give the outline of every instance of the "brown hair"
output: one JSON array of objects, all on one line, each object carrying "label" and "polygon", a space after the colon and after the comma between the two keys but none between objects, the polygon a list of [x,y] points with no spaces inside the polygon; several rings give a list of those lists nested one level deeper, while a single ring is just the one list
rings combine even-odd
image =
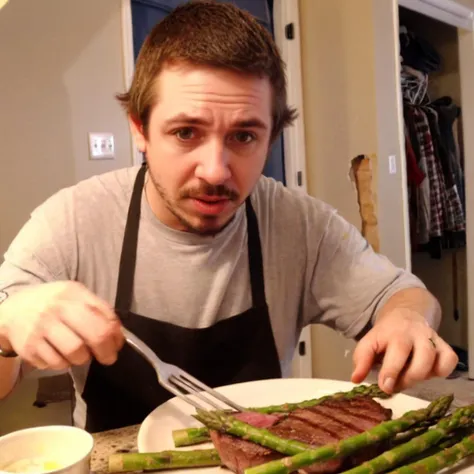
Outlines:
[{"label": "brown hair", "polygon": [[154,90],[156,80],[164,65],[182,62],[193,65],[203,65],[233,70],[262,77],[268,77],[273,89],[273,124],[271,137],[273,141],[284,128],[292,123],[296,116],[296,111],[288,107],[284,64],[271,35],[253,16],[229,3],[220,3],[210,0],[195,0],[179,6],[154,27],[144,42],[137,59],[134,75],[130,89],[126,93],[118,94],[117,98],[130,116],[141,123],[145,135],[147,135],[149,118],[151,110],[157,99]]}]

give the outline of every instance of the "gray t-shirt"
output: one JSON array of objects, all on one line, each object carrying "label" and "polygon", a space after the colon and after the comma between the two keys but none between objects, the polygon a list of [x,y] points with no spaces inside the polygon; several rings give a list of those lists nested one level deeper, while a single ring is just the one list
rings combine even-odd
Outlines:
[{"label": "gray t-shirt", "polygon": [[[402,288],[424,286],[416,277],[394,266],[384,257],[375,253],[357,229],[344,220],[332,207],[298,190],[290,190],[274,180],[262,176],[252,194],[251,200],[258,220],[263,256],[265,287],[271,322],[284,376],[289,375],[293,353],[303,327],[309,324],[326,324],[350,338],[356,337],[375,316],[378,308],[396,291]],[[77,280],[110,304],[114,304],[123,233],[134,180],[139,167],[135,166],[93,177],[58,192],[35,210],[5,254],[5,260],[0,269],[0,288],[12,293],[29,284],[57,280]],[[244,205],[240,208],[232,222],[217,236],[201,236],[168,228],[154,216],[143,193],[133,304],[131,310],[137,314],[191,328],[207,327],[222,319],[244,312],[251,304],[247,248],[247,226]],[[87,376],[88,366],[72,368],[77,400],[75,419],[79,427],[84,425],[86,408],[80,396]]]}]

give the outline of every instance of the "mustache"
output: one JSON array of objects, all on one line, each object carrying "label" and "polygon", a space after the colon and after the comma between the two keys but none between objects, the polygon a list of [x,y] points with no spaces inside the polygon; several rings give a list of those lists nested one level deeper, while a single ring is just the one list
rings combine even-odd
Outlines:
[{"label": "mustache", "polygon": [[224,185],[213,185],[206,183],[204,183],[198,187],[190,188],[183,191],[180,195],[181,198],[200,198],[204,196],[221,197],[226,198],[233,201],[237,201],[239,199],[239,195],[236,191],[231,189]]}]

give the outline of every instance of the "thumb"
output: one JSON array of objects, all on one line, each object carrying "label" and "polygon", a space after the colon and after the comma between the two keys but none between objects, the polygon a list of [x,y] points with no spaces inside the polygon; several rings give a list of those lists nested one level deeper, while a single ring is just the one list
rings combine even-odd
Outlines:
[{"label": "thumb", "polygon": [[361,383],[367,376],[375,362],[378,353],[376,340],[371,331],[365,337],[361,339],[354,350],[353,359],[354,368],[351,379],[352,383]]}]

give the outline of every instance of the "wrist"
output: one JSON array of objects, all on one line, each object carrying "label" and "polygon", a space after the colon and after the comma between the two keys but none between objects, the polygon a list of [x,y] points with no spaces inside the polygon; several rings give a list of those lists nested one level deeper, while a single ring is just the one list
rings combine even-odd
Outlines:
[{"label": "wrist", "polygon": [[0,356],[7,357],[15,357],[16,355],[14,352],[9,340],[6,322],[6,318],[2,309],[3,304],[7,298],[7,293],[3,291],[0,291]]},{"label": "wrist", "polygon": [[404,316],[409,320],[422,322],[435,330],[439,327],[441,316],[441,308],[438,302],[430,292],[423,288],[409,288],[398,291],[388,300],[376,316],[374,323],[375,324],[393,316],[399,319]]}]

